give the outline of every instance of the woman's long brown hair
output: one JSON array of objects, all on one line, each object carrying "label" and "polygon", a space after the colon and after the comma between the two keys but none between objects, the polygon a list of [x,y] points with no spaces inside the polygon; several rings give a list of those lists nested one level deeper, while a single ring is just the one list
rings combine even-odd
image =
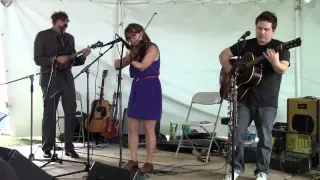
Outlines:
[{"label": "woman's long brown hair", "polygon": [[[130,34],[143,32],[144,28],[140,25],[135,23],[130,23],[126,28],[124,33],[127,40],[128,35]],[[150,38],[149,37],[146,33],[145,31],[142,36],[142,40],[145,42],[151,42]]]}]

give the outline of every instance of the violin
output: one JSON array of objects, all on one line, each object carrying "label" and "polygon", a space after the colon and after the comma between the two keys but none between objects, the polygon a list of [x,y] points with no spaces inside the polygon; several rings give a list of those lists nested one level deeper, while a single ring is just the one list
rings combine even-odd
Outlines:
[{"label": "violin", "polygon": [[[146,55],[146,52],[148,48],[152,43],[151,42],[147,42],[143,40],[142,40],[138,42],[137,42],[133,45],[130,51],[129,58],[131,59],[128,61],[139,61],[141,62],[143,57]],[[143,30],[143,33],[141,33],[139,38],[143,35],[146,29],[152,20],[153,18],[157,13],[154,13],[147,25]]]},{"label": "violin", "polygon": [[132,48],[130,51],[130,57],[131,61],[142,61],[142,59],[145,55],[148,48],[151,44],[151,42],[146,42],[142,40],[140,41],[134,46]]}]

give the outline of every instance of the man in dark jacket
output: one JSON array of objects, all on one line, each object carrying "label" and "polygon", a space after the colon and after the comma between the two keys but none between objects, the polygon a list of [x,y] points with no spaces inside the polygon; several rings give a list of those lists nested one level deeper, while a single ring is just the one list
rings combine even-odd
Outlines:
[{"label": "man in dark jacket", "polygon": [[[40,75],[40,84],[43,93],[44,107],[44,116],[42,124],[42,149],[44,152],[44,157],[50,158],[52,156],[51,151],[53,149],[55,136],[54,131],[56,124],[56,118],[55,114],[60,98],[63,106],[65,118],[65,154],[74,158],[78,158],[80,156],[74,151],[74,147],[72,142],[76,123],[75,124],[76,102],[76,94],[73,77],[71,70],[72,66],[84,65],[86,58],[91,52],[90,48],[84,49],[81,56],[69,59],[70,54],[76,53],[74,37],[72,35],[65,32],[69,21],[68,15],[64,12],[60,12],[56,12],[51,16],[53,27],[49,29],[39,32],[36,36],[34,44],[34,60],[36,64],[41,67],[40,71],[45,73]],[[50,96],[66,85],[68,82],[72,82],[69,85],[53,98],[50,99]]]}]

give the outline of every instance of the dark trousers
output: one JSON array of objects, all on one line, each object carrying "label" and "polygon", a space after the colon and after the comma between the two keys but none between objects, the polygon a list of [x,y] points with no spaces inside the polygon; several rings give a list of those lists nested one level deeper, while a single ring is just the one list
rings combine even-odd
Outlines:
[{"label": "dark trousers", "polygon": [[256,164],[256,169],[254,173],[256,176],[259,172],[263,172],[268,174],[268,171],[270,160],[272,148],[272,132],[273,124],[277,114],[277,108],[267,107],[260,107],[248,105],[242,104],[244,103],[239,103],[238,110],[238,127],[234,130],[235,137],[234,142],[236,146],[235,154],[234,169],[239,173],[243,173],[245,169],[244,158],[244,141],[246,132],[252,121],[254,120],[255,125],[257,134],[259,141],[257,145]]},{"label": "dark trousers", "polygon": [[49,151],[53,149],[55,136],[54,132],[54,128],[56,128],[56,121],[57,119],[56,114],[57,116],[56,110],[61,96],[61,101],[64,112],[65,122],[65,130],[64,134],[65,148],[66,152],[74,149],[73,140],[75,129],[76,123],[76,119],[75,117],[77,104],[76,103],[76,95],[75,90],[74,83],[72,83],[63,90],[62,89],[61,93],[56,95],[55,98],[50,99],[50,96],[56,92],[62,87],[63,87],[68,83],[63,78],[63,76],[57,78],[55,86],[51,85],[51,87],[46,95],[47,86],[41,86],[42,90],[44,99],[44,116],[42,124],[42,151]]}]

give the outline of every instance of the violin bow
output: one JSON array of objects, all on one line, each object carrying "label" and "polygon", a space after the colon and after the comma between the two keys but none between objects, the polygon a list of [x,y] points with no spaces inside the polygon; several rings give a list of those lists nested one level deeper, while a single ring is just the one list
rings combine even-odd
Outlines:
[{"label": "violin bow", "polygon": [[148,27],[152,20],[155,15],[157,15],[156,11],[152,16],[145,28],[144,28],[142,32],[144,33],[141,33],[141,34],[138,39],[137,39],[132,47],[132,48],[137,44],[138,40],[142,37],[145,32],[146,28]]}]

